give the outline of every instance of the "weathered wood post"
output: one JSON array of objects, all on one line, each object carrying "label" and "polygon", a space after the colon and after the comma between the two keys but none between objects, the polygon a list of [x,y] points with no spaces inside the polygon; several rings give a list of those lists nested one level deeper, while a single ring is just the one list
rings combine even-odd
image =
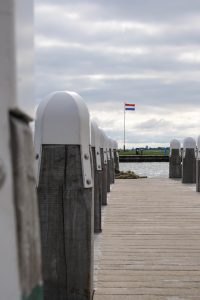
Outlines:
[{"label": "weathered wood post", "polygon": [[118,144],[115,140],[114,142],[114,147],[113,145],[114,151],[114,161],[115,169],[115,173],[119,173],[120,169],[119,171],[119,159],[118,148]]},{"label": "weathered wood post", "polygon": [[184,139],[183,146],[183,152],[182,171],[182,182],[185,183],[195,183],[196,181],[196,159],[195,155],[196,147],[196,143],[195,139],[191,138],[192,137],[188,137]]},{"label": "weathered wood post", "polygon": [[102,173],[102,205],[107,205],[107,162],[108,162],[107,158],[106,141],[106,136],[102,129],[100,132],[100,151],[101,155]]},{"label": "weathered wood post", "polygon": [[93,175],[94,181],[93,179],[94,185],[94,233],[98,233],[102,231],[101,220],[101,216],[102,196],[102,167],[101,163],[100,146],[100,131],[95,121],[93,119],[91,122],[91,144],[92,148],[93,166]]},{"label": "weathered wood post", "polygon": [[88,300],[92,299],[93,289],[93,234],[94,230],[93,223],[93,203],[92,178],[90,144],[90,119],[88,109],[80,96],[76,93],[63,91],[50,94],[40,105],[37,112],[35,128],[35,147],[37,160],[38,180],[38,190],[42,243],[43,272],[44,282],[44,300]]},{"label": "weathered wood post", "polygon": [[110,190],[111,182],[111,163],[110,148],[110,141],[108,137],[106,135],[105,138],[105,147],[106,151],[105,149],[107,156],[107,193],[109,193],[111,189]]},{"label": "weathered wood post", "polygon": [[196,167],[196,191],[199,192],[200,192],[200,136],[198,136],[197,143],[197,152]]},{"label": "weathered wood post", "polygon": [[114,155],[114,142],[110,137],[109,142],[110,147],[109,148],[111,160],[110,175],[111,180],[111,184],[114,184],[115,182],[115,170]]},{"label": "weathered wood post", "polygon": [[1,38],[0,49],[0,96],[1,100],[0,117],[0,241],[0,298],[4,300],[13,300],[30,299],[37,300],[42,299],[40,242],[39,231],[39,221],[35,186],[34,167],[34,156],[31,130],[29,126],[30,116],[34,103],[33,88],[33,17],[33,2],[24,0],[0,0],[0,34]]},{"label": "weathered wood post", "polygon": [[176,139],[173,139],[170,143],[170,147],[169,164],[169,178],[181,178],[182,176],[181,156],[181,146],[180,142]]}]

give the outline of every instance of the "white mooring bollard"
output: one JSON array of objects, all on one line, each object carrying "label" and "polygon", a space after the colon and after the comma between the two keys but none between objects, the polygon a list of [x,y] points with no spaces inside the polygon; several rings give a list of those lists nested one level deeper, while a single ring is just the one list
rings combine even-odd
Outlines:
[{"label": "white mooring bollard", "polygon": [[119,173],[120,169],[119,171],[119,157],[118,148],[118,144],[115,140],[114,142],[114,147],[113,145],[114,151],[114,159],[115,169],[115,173]]},{"label": "white mooring bollard", "polygon": [[107,205],[107,176],[108,162],[107,157],[106,142],[107,144],[106,136],[103,130],[99,129],[101,130],[100,141],[101,160],[102,164],[102,205]]},{"label": "white mooring bollard", "polygon": [[0,0],[0,34],[1,38],[0,49],[0,96],[1,100],[0,117],[0,241],[0,298],[3,300],[13,300],[28,299],[37,300],[42,299],[41,257],[40,248],[39,223],[36,192],[35,188],[34,165],[34,155],[31,130],[29,126],[30,116],[34,102],[33,87],[33,0]]},{"label": "white mooring bollard", "polygon": [[176,139],[172,139],[170,143],[170,147],[169,164],[169,178],[181,178],[182,176],[181,156],[181,146],[180,142]]},{"label": "white mooring bollard", "polygon": [[196,168],[196,191],[199,192],[200,192],[200,136],[198,136],[197,143],[197,153]]},{"label": "white mooring bollard", "polygon": [[111,183],[111,162],[110,147],[110,141],[108,137],[106,135],[105,140],[105,147],[107,155],[107,193],[108,193],[112,190],[110,189]]},{"label": "white mooring bollard", "polygon": [[102,167],[101,163],[100,144],[100,137],[101,133],[99,128],[94,120],[92,120],[91,123],[91,144],[92,150],[93,164],[93,168],[94,188],[94,233],[98,233],[102,231],[101,222],[101,216],[102,196]]},{"label": "white mooring bollard", "polygon": [[195,183],[196,181],[196,159],[195,155],[196,149],[196,143],[195,139],[191,138],[192,137],[188,137],[184,139],[183,144],[183,149],[182,168],[182,182],[185,183]]},{"label": "white mooring bollard", "polygon": [[111,162],[110,174],[111,184],[114,184],[115,182],[115,169],[114,154],[114,139],[113,141],[110,137],[109,142],[110,147],[109,145],[110,152]]},{"label": "white mooring bollard", "polygon": [[43,272],[44,282],[44,294],[45,300],[49,299],[54,300],[60,299],[77,300],[88,300],[92,299],[93,289],[93,234],[94,230],[93,225],[93,193],[92,189],[93,185],[92,178],[90,145],[90,118],[88,110],[81,97],[77,93],[63,91],[50,94],[41,104],[38,108],[35,127],[35,146],[38,170],[38,190],[42,243]]}]

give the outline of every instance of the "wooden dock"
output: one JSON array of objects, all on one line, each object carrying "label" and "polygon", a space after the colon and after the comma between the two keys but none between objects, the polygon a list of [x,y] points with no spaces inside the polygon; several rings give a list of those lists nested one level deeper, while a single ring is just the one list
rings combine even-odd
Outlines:
[{"label": "wooden dock", "polygon": [[200,194],[195,192],[195,185],[184,185],[179,181],[164,179],[144,179],[142,180],[117,180],[116,184],[112,187],[112,191],[109,195],[108,206],[104,208],[103,213],[104,224],[103,225],[103,234],[95,236],[95,291],[94,300],[200,300]]}]

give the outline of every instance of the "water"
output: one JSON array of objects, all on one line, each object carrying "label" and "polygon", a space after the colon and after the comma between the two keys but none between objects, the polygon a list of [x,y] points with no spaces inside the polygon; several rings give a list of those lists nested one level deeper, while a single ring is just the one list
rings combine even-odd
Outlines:
[{"label": "water", "polygon": [[156,177],[167,178],[169,177],[169,163],[167,162],[155,162],[149,163],[143,162],[145,163],[120,163],[120,170],[123,171],[132,171],[141,176],[146,176],[150,178]]}]

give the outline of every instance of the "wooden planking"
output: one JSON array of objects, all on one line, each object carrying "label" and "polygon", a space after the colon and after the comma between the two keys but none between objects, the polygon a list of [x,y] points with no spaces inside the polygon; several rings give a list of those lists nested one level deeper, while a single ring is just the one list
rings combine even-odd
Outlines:
[{"label": "wooden planking", "polygon": [[196,193],[194,185],[183,185],[179,180],[159,179],[143,179],[141,180],[117,180],[109,196],[108,206],[104,210],[103,216],[104,222],[102,235],[95,250],[95,293],[94,300],[117,300],[121,299],[128,300],[132,299],[137,300],[181,300],[200,299],[200,241],[199,237],[200,231],[200,195]]}]

